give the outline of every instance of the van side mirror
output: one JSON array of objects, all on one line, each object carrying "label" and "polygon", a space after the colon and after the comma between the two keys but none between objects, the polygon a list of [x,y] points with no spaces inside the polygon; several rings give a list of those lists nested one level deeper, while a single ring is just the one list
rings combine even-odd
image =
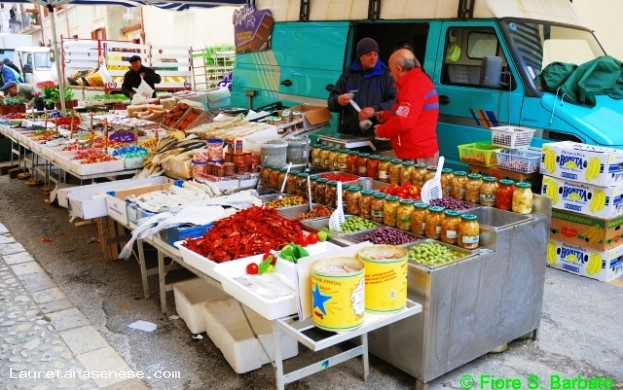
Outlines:
[{"label": "van side mirror", "polygon": [[32,66],[29,64],[25,64],[22,69],[24,74],[28,73],[32,73]]},{"label": "van side mirror", "polygon": [[487,88],[491,88],[500,89],[500,82],[502,71],[502,58],[497,56],[486,56],[482,58],[480,77],[480,86]]}]

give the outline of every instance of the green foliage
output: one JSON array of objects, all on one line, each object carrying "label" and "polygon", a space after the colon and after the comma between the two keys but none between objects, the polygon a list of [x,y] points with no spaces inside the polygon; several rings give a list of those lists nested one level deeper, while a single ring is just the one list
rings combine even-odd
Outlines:
[{"label": "green foliage", "polygon": [[[221,44],[205,48],[203,52],[204,62],[206,66],[218,66],[223,64],[218,62],[217,55],[222,52],[235,51],[235,46],[231,44],[222,43],[224,44]],[[226,64],[231,66],[233,64],[233,60],[229,61],[229,59]]]}]

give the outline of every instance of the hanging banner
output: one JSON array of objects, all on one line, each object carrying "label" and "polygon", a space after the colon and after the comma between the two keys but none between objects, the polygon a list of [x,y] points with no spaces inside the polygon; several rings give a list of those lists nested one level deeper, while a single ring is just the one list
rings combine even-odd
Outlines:
[{"label": "hanging banner", "polygon": [[235,39],[236,53],[241,54],[262,51],[270,49],[270,44],[272,33],[272,28],[274,21],[271,10],[265,10],[257,11],[254,6],[247,5],[235,11],[233,16]]}]

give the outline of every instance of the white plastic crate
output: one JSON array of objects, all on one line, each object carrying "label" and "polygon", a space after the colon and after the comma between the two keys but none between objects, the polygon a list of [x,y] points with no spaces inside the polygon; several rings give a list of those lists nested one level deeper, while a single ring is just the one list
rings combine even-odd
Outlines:
[{"label": "white plastic crate", "polygon": [[202,279],[198,278],[196,279],[188,280],[175,284],[173,289],[174,293],[175,303],[177,313],[185,322],[190,331],[194,334],[201,333],[206,331],[206,326],[203,311],[203,306],[209,301],[226,299],[230,296],[221,290],[213,286],[208,282]]},{"label": "white plastic crate", "polygon": [[497,155],[498,167],[504,169],[510,170],[523,173],[530,174],[538,171],[541,157],[541,154],[539,150],[525,149],[520,149],[516,150],[510,149],[502,150],[496,151]]},{"label": "white plastic crate", "polygon": [[499,146],[510,149],[527,148],[530,146],[535,130],[530,128],[511,126],[498,126],[496,127],[491,127],[492,135],[492,145]]}]

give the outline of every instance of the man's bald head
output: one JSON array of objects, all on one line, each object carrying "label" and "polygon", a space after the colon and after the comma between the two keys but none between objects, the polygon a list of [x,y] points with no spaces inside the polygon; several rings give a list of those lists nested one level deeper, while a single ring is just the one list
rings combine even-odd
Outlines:
[{"label": "man's bald head", "polygon": [[389,67],[391,71],[392,76],[396,81],[403,75],[413,68],[416,67],[420,67],[420,63],[415,56],[410,50],[402,48],[397,50],[390,56],[389,61]]}]

